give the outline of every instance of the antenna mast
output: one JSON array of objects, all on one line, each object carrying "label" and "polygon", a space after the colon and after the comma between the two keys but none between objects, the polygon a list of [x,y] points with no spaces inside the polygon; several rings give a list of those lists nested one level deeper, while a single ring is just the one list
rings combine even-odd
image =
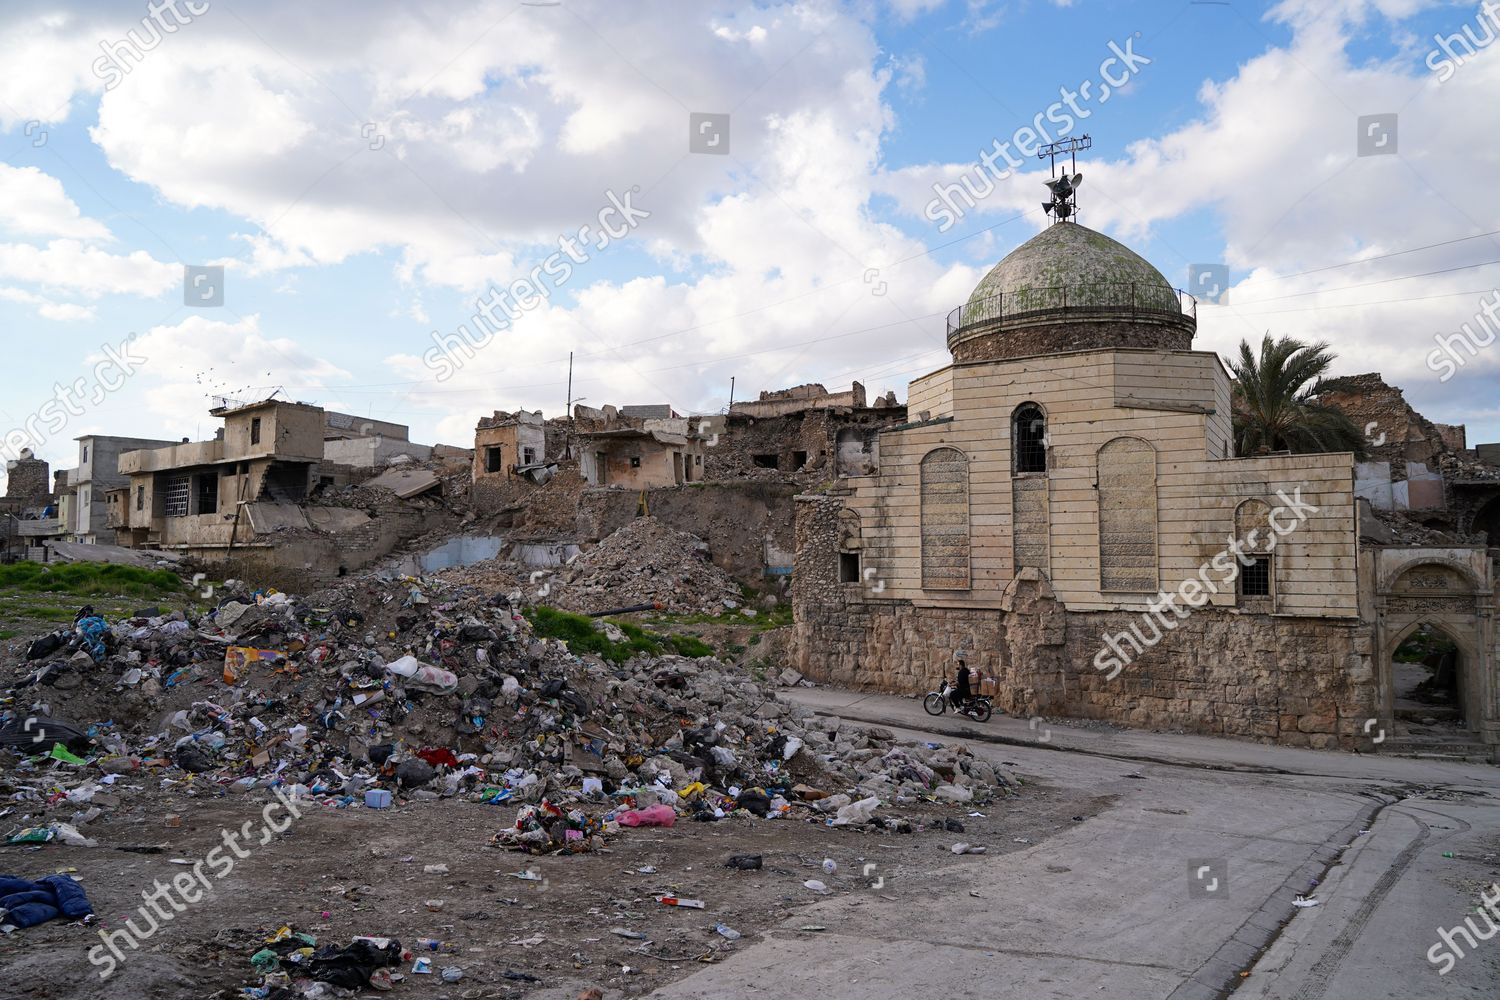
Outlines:
[{"label": "antenna mast", "polygon": [[[1051,180],[1044,182],[1053,196],[1051,200],[1043,203],[1044,211],[1053,216],[1055,222],[1064,222],[1077,213],[1076,198],[1077,188],[1081,185],[1082,175],[1076,169],[1076,151],[1090,149],[1093,142],[1088,134],[1042,145],[1037,152],[1037,158],[1049,158],[1051,162]],[[1070,156],[1070,168],[1058,178],[1055,161],[1060,153]]]}]

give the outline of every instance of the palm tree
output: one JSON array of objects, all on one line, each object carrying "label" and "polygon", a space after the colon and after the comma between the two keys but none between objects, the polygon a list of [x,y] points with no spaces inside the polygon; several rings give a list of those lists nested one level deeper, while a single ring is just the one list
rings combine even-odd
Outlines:
[{"label": "palm tree", "polygon": [[1280,451],[1308,453],[1350,451],[1360,458],[1364,457],[1364,437],[1356,426],[1342,411],[1315,400],[1334,359],[1325,342],[1307,344],[1289,337],[1274,339],[1268,332],[1262,341],[1258,359],[1249,343],[1242,340],[1238,362],[1228,362],[1237,380],[1233,419],[1237,453],[1244,456]]}]

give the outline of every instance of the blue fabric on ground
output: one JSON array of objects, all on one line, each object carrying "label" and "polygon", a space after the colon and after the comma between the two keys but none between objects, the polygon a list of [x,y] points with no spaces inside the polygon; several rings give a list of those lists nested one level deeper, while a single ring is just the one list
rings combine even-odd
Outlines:
[{"label": "blue fabric on ground", "polygon": [[78,919],[93,913],[92,908],[82,887],[68,875],[51,875],[33,882],[12,876],[0,876],[0,909],[4,910],[3,922],[24,929],[61,917]]}]

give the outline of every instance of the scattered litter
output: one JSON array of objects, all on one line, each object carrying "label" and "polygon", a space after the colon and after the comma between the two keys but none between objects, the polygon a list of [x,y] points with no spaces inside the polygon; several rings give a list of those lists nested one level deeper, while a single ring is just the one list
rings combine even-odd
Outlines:
[{"label": "scattered litter", "polygon": [[701,909],[705,909],[705,904],[702,900],[674,897],[676,896],[662,896],[657,898],[661,904],[669,906],[688,908]]}]

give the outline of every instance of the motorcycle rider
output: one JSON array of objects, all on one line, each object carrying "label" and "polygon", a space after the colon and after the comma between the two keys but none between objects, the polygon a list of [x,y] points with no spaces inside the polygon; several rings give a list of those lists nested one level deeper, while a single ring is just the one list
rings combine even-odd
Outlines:
[{"label": "motorcycle rider", "polygon": [[957,671],[956,686],[952,696],[955,708],[960,711],[967,712],[970,708],[973,697],[970,684],[971,673],[963,658],[959,658]]}]

